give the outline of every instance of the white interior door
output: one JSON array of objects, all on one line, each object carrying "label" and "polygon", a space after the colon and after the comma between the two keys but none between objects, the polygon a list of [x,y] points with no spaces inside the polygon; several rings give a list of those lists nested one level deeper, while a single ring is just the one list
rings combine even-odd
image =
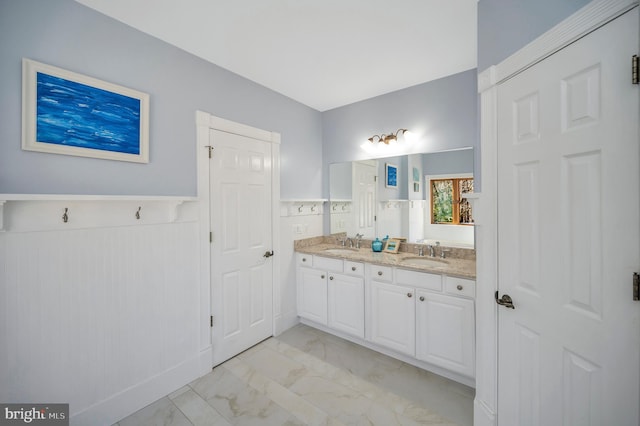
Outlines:
[{"label": "white interior door", "polygon": [[210,142],[213,147],[213,156],[210,171],[210,195],[211,226],[213,237],[211,253],[212,307],[214,318],[212,333],[214,366],[272,335],[273,325],[273,297],[272,284],[273,260],[266,253],[272,251],[271,164],[271,143],[217,130],[210,130]]},{"label": "white interior door", "polygon": [[356,226],[355,233],[359,233],[368,239],[374,239],[376,235],[376,231],[375,227],[376,223],[375,219],[376,211],[376,186],[377,166],[376,162],[353,162],[353,206],[356,218],[355,225]]},{"label": "white interior door", "polygon": [[639,210],[638,87],[631,84],[630,58],[638,52],[638,13],[636,8],[498,86],[498,279],[499,293],[511,295],[516,309],[498,307],[498,421],[500,425],[639,425],[640,360],[640,303],[632,301],[632,273],[640,268],[639,245]]}]

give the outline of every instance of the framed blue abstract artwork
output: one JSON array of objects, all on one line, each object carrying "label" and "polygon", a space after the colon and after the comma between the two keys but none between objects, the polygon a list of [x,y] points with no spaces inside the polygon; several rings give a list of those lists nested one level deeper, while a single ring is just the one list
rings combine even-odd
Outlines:
[{"label": "framed blue abstract artwork", "polygon": [[386,174],[386,187],[390,187],[394,188],[397,187],[398,171],[397,166],[388,163],[385,164]]},{"label": "framed blue abstract artwork", "polygon": [[23,59],[22,110],[22,148],[26,150],[143,163],[148,163],[149,155],[149,95],[138,91],[27,59]]}]

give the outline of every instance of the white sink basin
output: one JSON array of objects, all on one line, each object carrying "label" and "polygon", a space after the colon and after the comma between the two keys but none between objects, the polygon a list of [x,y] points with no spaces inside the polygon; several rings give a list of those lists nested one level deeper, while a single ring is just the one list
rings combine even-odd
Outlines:
[{"label": "white sink basin", "polygon": [[443,268],[446,266],[446,262],[441,260],[428,257],[410,257],[402,260],[401,263],[407,265],[416,266],[420,266],[438,268],[438,267]]},{"label": "white sink basin", "polygon": [[322,251],[333,254],[349,254],[359,251],[355,249],[345,248],[329,248]]}]

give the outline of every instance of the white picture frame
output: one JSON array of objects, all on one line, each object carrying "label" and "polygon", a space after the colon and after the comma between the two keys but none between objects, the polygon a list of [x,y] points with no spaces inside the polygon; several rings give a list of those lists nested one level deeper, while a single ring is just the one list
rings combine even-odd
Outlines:
[{"label": "white picture frame", "polygon": [[149,163],[149,94],[66,70],[50,65],[23,58],[22,65],[22,150],[143,163]]}]

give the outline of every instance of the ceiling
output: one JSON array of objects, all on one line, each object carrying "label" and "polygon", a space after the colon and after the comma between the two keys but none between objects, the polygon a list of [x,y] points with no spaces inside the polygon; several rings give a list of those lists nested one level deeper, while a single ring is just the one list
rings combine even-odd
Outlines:
[{"label": "ceiling", "polygon": [[315,109],[324,111],[471,69],[476,67],[476,28],[477,0],[162,0],[75,0],[80,3]]}]

